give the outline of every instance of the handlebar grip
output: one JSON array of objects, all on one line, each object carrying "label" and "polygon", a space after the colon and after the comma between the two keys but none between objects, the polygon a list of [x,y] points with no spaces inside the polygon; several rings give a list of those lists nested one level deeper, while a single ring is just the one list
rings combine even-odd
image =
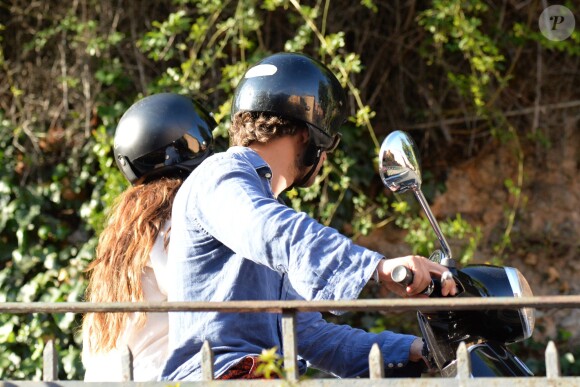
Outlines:
[{"label": "handlebar grip", "polygon": [[[414,274],[412,270],[403,265],[399,265],[394,268],[391,272],[391,277],[394,282],[406,287],[412,284],[414,278]],[[438,289],[439,295],[441,291],[439,281],[437,281],[437,285],[432,279],[428,287],[420,293],[430,296],[437,287]]]},{"label": "handlebar grip", "polygon": [[393,281],[401,285],[406,286],[410,285],[413,281],[414,277],[413,271],[403,265],[399,265],[394,268],[391,273],[391,277]]}]

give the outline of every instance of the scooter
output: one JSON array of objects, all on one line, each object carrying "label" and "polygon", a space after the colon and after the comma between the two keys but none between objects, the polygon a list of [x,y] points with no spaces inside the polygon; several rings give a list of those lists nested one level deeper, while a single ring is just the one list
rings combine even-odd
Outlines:
[{"label": "scooter", "polygon": [[[534,309],[530,308],[496,310],[488,309],[461,311],[418,312],[418,322],[428,349],[427,357],[431,369],[445,377],[455,376],[457,371],[456,353],[460,343],[465,341],[471,362],[472,377],[525,377],[534,375],[525,364],[506,347],[510,344],[524,340],[532,336],[535,322]],[[412,191],[425,213],[442,248],[431,254],[430,259],[448,268],[452,275],[458,290],[456,297],[525,297],[532,296],[532,291],[527,281],[518,269],[512,267],[487,265],[468,265],[458,270],[450,248],[421,190],[421,171],[417,148],[412,138],[404,131],[394,131],[383,141],[379,156],[379,171],[383,184],[395,193]],[[404,286],[412,283],[413,273],[403,265],[392,271],[392,279]],[[430,297],[441,297],[441,283],[436,278],[424,292]]]}]

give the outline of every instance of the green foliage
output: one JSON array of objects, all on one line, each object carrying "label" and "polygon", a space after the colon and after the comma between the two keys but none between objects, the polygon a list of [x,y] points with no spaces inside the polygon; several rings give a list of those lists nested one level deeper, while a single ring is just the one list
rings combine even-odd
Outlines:
[{"label": "green foliage", "polygon": [[263,349],[259,357],[260,362],[256,370],[256,374],[261,375],[266,379],[271,379],[275,377],[284,379],[286,370],[283,369],[283,360],[277,352],[277,347],[274,347],[270,349]]},{"label": "green foliage", "polygon": [[[0,155],[1,162],[0,201],[2,208],[0,219],[0,287],[5,290],[0,294],[0,299],[5,302],[65,302],[82,301],[85,287],[83,272],[87,264],[92,258],[96,242],[95,231],[102,229],[104,216],[103,211],[126,184],[117,169],[111,164],[110,147],[110,136],[99,135],[84,147],[80,156],[85,161],[79,169],[61,163],[56,165],[45,181],[20,186],[15,164],[5,160],[14,148],[8,147]],[[54,339],[61,357],[60,377],[68,379],[81,379],[83,374],[80,362],[80,337],[78,330],[81,318],[73,314],[34,314],[30,315],[0,315],[0,354],[0,378],[29,379],[39,379],[42,362],[42,349],[47,339]],[[102,191],[93,190],[91,200],[84,201],[87,190],[93,187],[101,188]],[[94,160],[98,160],[100,169],[96,172]]]},{"label": "green foliage", "polygon": [[[168,19],[162,22],[155,22],[152,30],[146,33],[138,42],[138,47],[150,58],[167,69],[159,78],[149,85],[149,92],[173,90],[177,92],[189,93],[199,98],[203,89],[205,95],[214,94],[221,96],[230,95],[242,74],[247,68],[246,60],[255,61],[263,52],[255,45],[255,36],[261,25],[258,7],[253,1],[247,2],[243,7],[238,5],[232,13],[231,7],[226,6],[228,2],[216,1],[183,1],[182,6],[191,3],[188,7],[169,14]],[[218,122],[229,114],[229,98],[224,98],[216,109]],[[219,70],[221,66],[221,76],[218,85],[207,83],[208,72]],[[242,62],[228,61],[228,51],[232,46],[238,48]],[[222,128],[216,134],[225,137],[226,133]]]},{"label": "green foliage", "polygon": [[115,200],[129,184],[116,166],[114,158],[111,156],[113,151],[111,142],[112,134],[106,130],[105,126],[100,126],[94,133],[94,138],[95,142],[92,146],[90,158],[98,161],[99,169],[91,178],[91,183],[95,185],[90,200],[85,201],[80,208],[80,213],[81,217],[98,235],[104,227],[108,208],[113,204]]},{"label": "green foliage", "polygon": [[[576,376],[580,375],[580,349],[570,344],[570,340],[573,335],[572,332],[562,329],[558,329],[557,334],[553,337],[544,338],[540,341],[532,337],[520,343],[513,344],[511,350],[517,353],[525,352],[530,355],[525,359],[525,363],[536,376],[542,376],[546,375],[545,353],[548,341],[553,341],[558,351],[562,376]],[[546,328],[540,325],[535,330],[543,333]]]},{"label": "green foliage", "polygon": [[[116,104],[99,109],[99,119],[110,128],[107,134],[104,125],[84,137],[67,128],[44,127],[40,111],[30,118],[31,128],[5,118],[5,111],[0,111],[0,286],[3,290],[0,297],[5,302],[63,302],[82,301],[85,287],[84,274],[85,267],[92,258],[96,244],[96,234],[103,226],[103,211],[126,185],[117,169],[111,156],[111,130],[126,106]],[[82,379],[80,323],[82,316],[71,314],[33,314],[25,315],[0,315],[0,379],[27,379],[40,380],[42,367],[42,351],[47,340],[54,340],[59,357],[59,379]],[[64,16],[58,15],[23,46],[25,51],[38,52],[49,49],[64,36],[69,36],[69,48],[78,49],[95,58],[103,58],[110,47],[118,45],[124,35],[114,32],[106,36],[98,36],[95,22],[81,22],[71,11]],[[115,93],[124,90],[128,84],[119,58],[109,61],[104,59],[94,76],[104,86],[114,88]],[[68,74],[58,80],[70,90],[82,88],[84,80]],[[78,120],[78,113],[70,109],[59,122],[73,126]],[[26,106],[17,102],[14,106],[24,115]],[[9,78],[13,90],[21,89],[13,78]],[[19,99],[23,92],[13,93]],[[104,92],[102,99],[108,98]]]},{"label": "green foliage", "polygon": [[[405,240],[412,248],[413,253],[428,257],[434,250],[442,248],[438,245],[436,236],[429,221],[426,217],[419,217],[413,214],[411,207],[406,201],[400,201],[392,204],[394,212],[401,215],[396,219],[395,223],[403,229],[408,230]],[[473,257],[481,237],[481,232],[480,228],[472,225],[458,214],[455,218],[442,220],[439,224],[443,234],[452,246],[452,251],[456,260],[463,265],[467,264]]]},{"label": "green foliage", "polygon": [[[521,22],[516,22],[513,26],[511,33],[512,39],[522,46],[528,42],[535,42],[540,44],[544,48],[550,51],[557,52],[562,52],[572,57],[576,57],[580,56],[580,32],[577,27],[568,39],[558,41],[546,39],[539,30]],[[578,14],[578,5],[571,2],[566,2],[564,5],[574,14]]]},{"label": "green foliage", "polygon": [[478,0],[463,1],[459,0],[434,0],[431,7],[420,14],[417,21],[432,35],[432,43],[437,48],[435,52],[426,50],[425,54],[430,62],[439,61],[444,63],[448,62],[445,57],[456,53],[460,54],[465,62],[469,66],[467,71],[461,72],[456,69],[450,69],[447,74],[450,83],[455,86],[459,93],[463,96],[470,99],[478,112],[482,113],[490,93],[490,85],[494,80],[500,84],[506,83],[499,71],[505,59],[493,39],[481,30],[482,21],[479,15],[489,11],[489,7],[484,1]]},{"label": "green foliage", "polygon": [[[70,239],[83,233],[82,229],[72,230],[69,215],[80,202],[73,198],[83,185],[82,177],[73,184],[68,178],[69,167],[58,163],[43,182],[22,186],[18,181],[23,177],[18,173],[22,164],[14,148],[7,144],[16,129],[3,119],[0,134],[0,200],[1,207],[0,222],[0,288],[4,290],[0,295],[2,302],[29,302],[33,301],[52,302],[78,301],[82,299],[84,283],[78,280],[88,257],[86,248],[80,248],[70,243]],[[74,356],[74,361],[63,368],[63,378],[80,378],[80,342],[75,333],[78,321],[73,314],[61,315],[12,315],[2,314],[0,318],[0,378],[34,378],[38,379],[42,361],[42,350],[46,339],[55,339],[59,348],[64,348]]]},{"label": "green foliage", "polygon": [[375,13],[378,12],[378,8],[376,4],[375,4],[373,0],[361,0],[361,4]]}]

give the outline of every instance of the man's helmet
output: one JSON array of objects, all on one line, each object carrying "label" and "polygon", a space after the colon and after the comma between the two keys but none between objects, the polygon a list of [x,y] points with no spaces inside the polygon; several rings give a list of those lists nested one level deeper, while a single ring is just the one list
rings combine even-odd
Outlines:
[{"label": "man's helmet", "polygon": [[338,130],[346,117],[346,98],[345,93],[338,80],[328,68],[316,60],[302,54],[292,53],[279,53],[267,57],[247,70],[235,91],[232,108],[232,116],[238,112],[265,112],[288,119],[299,121],[306,124],[316,147],[322,150],[331,151],[336,147],[340,138]]},{"label": "man's helmet", "polygon": [[134,185],[142,183],[164,176],[180,176],[185,177],[209,155],[213,152],[213,142],[212,131],[217,125],[212,116],[197,102],[187,97],[171,93],[160,93],[143,98],[131,106],[121,118],[115,131],[114,144],[114,154],[118,167],[126,178]]}]

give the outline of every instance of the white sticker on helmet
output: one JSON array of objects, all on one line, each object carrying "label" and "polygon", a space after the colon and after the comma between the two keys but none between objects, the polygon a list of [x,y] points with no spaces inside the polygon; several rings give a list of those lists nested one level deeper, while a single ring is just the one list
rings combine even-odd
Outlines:
[{"label": "white sticker on helmet", "polygon": [[260,64],[248,70],[245,75],[245,78],[251,78],[261,76],[269,76],[273,75],[277,72],[277,68],[275,65],[269,64]]}]

